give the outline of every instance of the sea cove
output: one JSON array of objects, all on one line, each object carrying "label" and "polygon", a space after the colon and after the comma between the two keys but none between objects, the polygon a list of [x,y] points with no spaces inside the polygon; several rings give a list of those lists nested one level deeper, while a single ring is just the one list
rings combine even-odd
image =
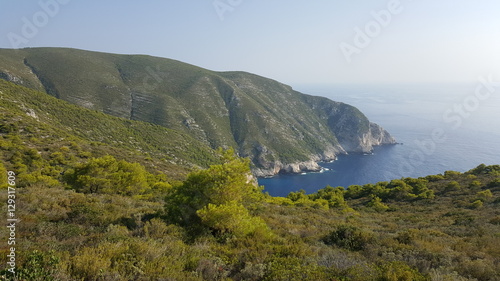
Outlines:
[{"label": "sea cove", "polygon": [[[460,85],[413,85],[352,87],[348,86],[304,86],[297,90],[307,93],[326,96],[334,100],[345,102],[357,107],[372,120],[388,130],[400,144],[379,146],[374,149],[373,154],[360,154],[340,155],[337,161],[319,164],[326,169],[319,173],[278,175],[271,178],[262,178],[258,180],[272,196],[285,196],[290,192],[304,189],[308,194],[326,186],[340,186],[359,185],[407,177],[417,177],[441,173],[448,170],[454,170],[463,172],[473,168],[482,163],[491,164],[500,162],[500,127],[497,122],[500,117],[496,110],[500,107],[500,89],[496,90],[488,99],[479,103],[476,110],[469,112],[466,118],[461,119],[458,127],[458,115],[450,115],[450,111],[474,94],[475,84],[462,84]],[[456,116],[452,123],[445,117]]]}]

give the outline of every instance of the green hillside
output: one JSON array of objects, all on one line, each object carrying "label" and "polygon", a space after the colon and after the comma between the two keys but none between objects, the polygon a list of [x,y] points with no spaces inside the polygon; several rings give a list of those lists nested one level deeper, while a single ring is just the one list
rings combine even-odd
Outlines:
[{"label": "green hillside", "polygon": [[[209,147],[186,134],[177,132],[160,126],[144,122],[123,119],[80,107],[39,92],[0,80],[0,121],[0,133],[8,135],[15,132],[15,138],[23,145],[23,149],[33,150],[32,154],[40,154],[47,155],[56,154],[69,149],[77,158],[83,155],[87,158],[109,154],[126,160],[145,162],[153,170],[157,170],[175,178],[181,178],[190,170],[197,167],[206,167],[216,161],[213,150]],[[11,162],[9,157],[13,152],[3,154],[1,159],[7,163]],[[14,153],[22,153],[21,150]],[[71,150],[77,148],[75,152]]]},{"label": "green hillside", "polygon": [[394,139],[382,128],[372,123],[354,107],[322,98],[305,95],[295,91],[290,87],[270,79],[243,72],[215,72],[173,60],[141,55],[120,55],[59,48],[34,48],[18,50],[0,50],[0,78],[35,89],[42,90],[51,95],[78,105],[120,117],[152,123],[187,134],[213,148],[224,147],[234,147],[241,156],[252,159],[255,175],[271,175],[281,171],[298,171],[319,168],[314,162],[334,159],[337,154],[348,152],[368,152],[376,145],[394,143]]},{"label": "green hillside", "polygon": [[[43,93],[0,80],[0,196],[2,213],[9,214],[14,204],[15,229],[0,227],[0,237],[15,237],[15,244],[0,243],[0,280],[11,280],[298,280],[388,280],[500,280],[500,166],[479,166],[466,173],[452,172],[419,178],[406,178],[360,186],[326,187],[313,194],[294,192],[285,197],[272,197],[266,194],[252,180],[249,160],[236,157],[233,150],[213,152],[209,147],[187,135],[157,125],[115,117],[67,103]],[[14,254],[15,264],[10,263]]]}]

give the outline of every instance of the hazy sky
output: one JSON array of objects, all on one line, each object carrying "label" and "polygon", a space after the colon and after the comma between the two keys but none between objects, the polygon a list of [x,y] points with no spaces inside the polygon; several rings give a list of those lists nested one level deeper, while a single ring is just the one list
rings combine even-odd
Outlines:
[{"label": "hazy sky", "polygon": [[67,47],[126,54],[147,54],[175,59],[213,70],[243,70],[271,78],[292,85],[308,83],[375,83],[424,82],[475,82],[479,76],[500,75],[500,0],[352,0],[214,0],[153,0],[145,1],[111,0],[0,0],[0,48],[49,46],[54,47]]}]

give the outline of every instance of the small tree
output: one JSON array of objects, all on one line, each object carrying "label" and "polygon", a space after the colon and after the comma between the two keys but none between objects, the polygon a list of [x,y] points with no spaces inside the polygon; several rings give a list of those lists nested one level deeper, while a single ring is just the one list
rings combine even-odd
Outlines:
[{"label": "small tree", "polygon": [[221,234],[231,233],[236,236],[241,237],[251,233],[259,229],[266,229],[267,227],[264,221],[260,218],[251,216],[248,210],[241,204],[233,201],[219,205],[209,204],[196,212],[201,219],[202,223]]},{"label": "small tree", "polygon": [[493,196],[493,194],[490,189],[485,189],[487,190],[481,191],[476,193],[476,197],[478,198],[478,200],[484,201],[483,202],[488,200],[492,198]]},{"label": "small tree", "polygon": [[258,220],[250,217],[247,207],[253,207],[255,203],[262,199],[261,189],[252,181],[249,164],[249,160],[235,157],[233,150],[224,151],[220,150],[222,165],[212,165],[209,169],[192,172],[182,184],[173,188],[166,198],[165,208],[171,221],[178,224],[195,228],[201,225],[206,226],[220,233],[230,232],[236,235],[249,233],[244,228],[251,229],[249,222],[260,224]]},{"label": "small tree", "polygon": [[446,192],[453,191],[459,191],[461,190],[461,186],[459,182],[455,181],[450,181],[452,182],[449,182],[446,186],[445,190]]},{"label": "small tree", "polygon": [[364,249],[368,244],[372,243],[374,239],[372,234],[364,231],[354,226],[350,225],[339,225],[336,229],[322,239],[328,245],[336,245],[336,246],[354,251],[359,251]]},{"label": "small tree", "polygon": [[318,192],[309,196],[315,200],[322,199],[327,200],[329,208],[347,208],[348,206],[346,200],[345,202],[344,193],[346,192],[344,188],[342,187],[334,187],[328,186],[324,188],[319,190],[318,191]]},{"label": "small tree", "polygon": [[371,199],[367,204],[367,206],[372,208],[376,211],[379,212],[383,212],[389,209],[389,208],[386,204],[382,203],[382,200],[378,197],[374,195],[370,195]]},{"label": "small tree", "polygon": [[66,177],[67,182],[74,187],[77,191],[85,193],[101,193],[108,194],[135,195],[147,193],[152,188],[148,182],[150,175],[143,166],[137,163],[132,163],[122,160],[119,161],[110,155],[99,158],[92,158],[87,162],[76,167],[73,171],[68,173]]}]

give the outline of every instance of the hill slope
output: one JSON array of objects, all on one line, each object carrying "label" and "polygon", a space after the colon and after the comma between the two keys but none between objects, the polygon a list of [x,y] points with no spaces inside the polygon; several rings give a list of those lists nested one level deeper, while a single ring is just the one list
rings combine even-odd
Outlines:
[{"label": "hill slope", "polygon": [[[210,164],[216,163],[214,151],[208,146],[186,134],[145,122],[122,119],[77,106],[37,91],[16,85],[10,82],[0,80],[0,136],[16,135],[26,149],[34,149],[35,153],[40,155],[56,153],[69,149],[76,154],[86,154],[76,158],[83,158],[100,156],[108,154],[134,162],[149,163],[150,168],[165,173],[174,178],[182,179],[187,172],[195,167],[201,167],[206,168]],[[11,153],[24,153],[19,151],[1,153],[4,147],[0,151],[0,159],[7,163],[12,162]],[[8,142],[17,142],[12,140]]]},{"label": "hill slope", "polygon": [[[406,178],[360,186],[326,187],[313,194],[293,192],[286,197],[270,197],[248,182],[248,161],[228,155],[218,156],[206,145],[186,134],[152,124],[115,117],[74,105],[40,92],[0,80],[0,200],[5,214],[15,205],[16,228],[15,273],[9,257],[13,251],[7,243],[0,245],[0,263],[8,266],[0,271],[1,280],[262,280],[500,280],[500,165],[481,165],[465,173],[447,171],[443,174],[417,178]],[[220,164],[182,176],[194,166],[207,167],[211,162]],[[13,233],[11,228],[2,227],[0,237],[7,237]]]},{"label": "hill slope", "polygon": [[261,176],[275,174],[279,172],[295,172],[318,169],[317,161],[334,159],[337,154],[349,152],[366,152],[372,150],[374,145],[389,144],[395,142],[388,132],[370,121],[357,108],[324,98],[305,95],[295,91],[291,87],[269,79],[243,72],[214,72],[173,60],[140,55],[119,55],[60,48],[34,48],[19,50],[0,50],[0,78],[35,89],[42,90],[49,94],[72,103],[119,117],[148,122],[186,133],[213,148],[222,147],[235,147],[241,156],[248,157],[252,160],[254,173]]}]

